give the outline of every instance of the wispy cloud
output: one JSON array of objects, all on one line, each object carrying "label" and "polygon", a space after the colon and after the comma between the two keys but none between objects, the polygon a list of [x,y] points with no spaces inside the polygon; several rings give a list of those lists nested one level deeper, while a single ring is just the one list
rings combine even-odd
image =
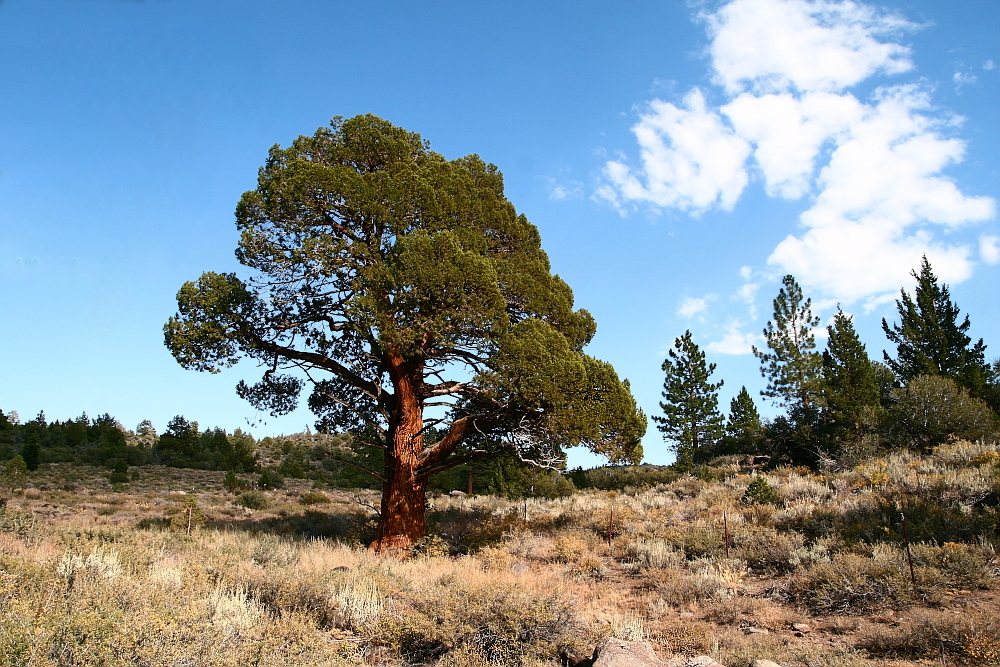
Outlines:
[{"label": "wispy cloud", "polygon": [[[964,160],[965,143],[955,136],[962,119],[933,105],[927,85],[889,80],[864,100],[855,96],[854,87],[875,77],[896,77],[913,69],[910,49],[895,40],[921,26],[858,2],[824,0],[731,0],[714,12],[700,14],[710,40],[707,50],[713,79],[725,101],[716,107],[707,103],[704,91],[695,87],[677,104],[654,99],[633,129],[642,155],[638,166],[629,166],[623,158],[605,163],[605,182],[596,195],[623,210],[642,205],[683,210],[695,215],[710,209],[732,210],[748,184],[748,174],[759,174],[769,197],[808,201],[809,207],[800,217],[801,227],[778,244],[766,261],[777,271],[794,274],[804,287],[827,299],[875,305],[895,293],[901,278],[927,254],[940,278],[954,284],[971,276],[974,252],[970,246],[948,241],[939,233],[996,217],[996,202],[991,198],[966,195],[943,170]],[[956,85],[970,84],[975,76],[956,73]]]},{"label": "wispy cloud", "polygon": [[549,199],[555,201],[563,201],[574,200],[583,198],[584,190],[584,186],[582,182],[575,180],[558,179],[553,177],[543,177],[546,182],[549,194]]},{"label": "wispy cloud", "polygon": [[981,235],[979,246],[980,255],[983,261],[988,264],[993,265],[1000,263],[1000,237],[991,235]]},{"label": "wispy cloud", "polygon": [[716,296],[712,293],[703,297],[684,297],[681,301],[676,312],[678,316],[686,319],[690,319],[697,315],[706,311],[708,307],[709,302],[715,300]]}]

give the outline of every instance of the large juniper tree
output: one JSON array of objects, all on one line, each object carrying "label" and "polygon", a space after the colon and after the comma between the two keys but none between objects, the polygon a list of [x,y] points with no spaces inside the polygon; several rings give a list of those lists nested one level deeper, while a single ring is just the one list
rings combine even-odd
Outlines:
[{"label": "large juniper tree", "polygon": [[505,198],[501,173],[475,155],[446,161],[416,135],[370,115],[338,120],[286,148],[272,147],[255,189],[244,194],[235,212],[241,235],[236,257],[248,269],[246,277],[208,272],[178,292],[178,312],[165,326],[165,343],[183,367],[215,372],[248,356],[264,368],[260,382],[238,384],[238,393],[259,408],[278,415],[293,410],[302,389],[309,387],[308,403],[323,430],[352,430],[360,440],[384,451],[384,469],[371,471],[382,480],[381,514],[374,549],[399,549],[426,535],[425,492],[428,476],[472,458],[505,449],[525,460],[558,466],[565,446],[582,444],[616,462],[640,460],[645,419],[611,366],[582,353],[596,329],[588,312],[574,309],[571,289],[551,271],[536,228]]},{"label": "large juniper tree", "polygon": [[652,416],[661,432],[677,456],[677,462],[683,465],[701,461],[710,457],[723,432],[723,419],[718,410],[718,390],[723,384],[723,380],[713,384],[709,380],[717,364],[706,364],[705,355],[693,340],[691,332],[687,330],[674,344],[662,366],[665,376],[662,395],[664,400],[659,404],[664,414]]},{"label": "large juniper tree", "polygon": [[910,272],[917,282],[913,298],[903,288],[896,303],[900,323],[890,325],[884,318],[881,324],[890,342],[896,346],[896,357],[884,352],[886,362],[902,381],[907,382],[921,375],[938,375],[948,378],[965,387],[976,397],[992,398],[990,383],[993,378],[993,370],[985,361],[985,345],[981,339],[974,344],[968,333],[971,324],[967,315],[960,320],[959,307],[951,300],[948,285],[939,283],[925,255],[919,272]]}]

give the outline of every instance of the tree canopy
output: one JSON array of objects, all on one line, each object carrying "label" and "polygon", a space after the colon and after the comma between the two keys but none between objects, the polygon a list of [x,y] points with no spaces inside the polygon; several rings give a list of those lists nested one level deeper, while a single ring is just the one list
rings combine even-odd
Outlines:
[{"label": "tree canopy", "polygon": [[715,445],[723,434],[723,419],[718,410],[718,390],[723,384],[722,380],[713,384],[709,380],[717,364],[706,364],[705,354],[693,340],[691,332],[687,331],[677,339],[662,366],[665,376],[660,406],[664,415],[654,415],[653,419],[658,423],[658,428],[676,453],[678,463],[686,465],[707,460],[714,452]]},{"label": "tree canopy", "polygon": [[903,288],[896,303],[900,322],[890,325],[883,317],[882,326],[890,342],[896,345],[896,357],[884,352],[886,362],[902,381],[908,382],[922,375],[939,375],[950,379],[969,390],[974,397],[991,398],[990,384],[993,379],[993,370],[985,361],[985,344],[981,338],[975,344],[967,333],[971,325],[968,316],[960,319],[960,309],[951,299],[948,285],[940,284],[925,255],[921,263],[920,272],[910,272],[917,282],[912,298]]},{"label": "tree canopy", "polygon": [[815,337],[813,331],[819,324],[820,319],[812,314],[811,299],[803,298],[802,290],[792,275],[785,275],[782,280],[783,285],[773,303],[774,320],[767,322],[763,334],[770,352],[753,347],[753,353],[761,361],[761,373],[768,381],[767,388],[760,393],[765,397],[773,399],[781,405],[807,411],[813,407],[822,390],[822,355],[815,351]]},{"label": "tree canopy", "polygon": [[[537,230],[505,197],[500,171],[474,155],[447,161],[417,135],[370,115],[341,120],[270,152],[255,189],[244,194],[235,211],[240,237],[236,258],[248,269],[246,277],[208,272],[178,291],[178,313],[165,324],[165,343],[185,368],[215,372],[248,357],[265,369],[258,383],[240,383],[236,391],[258,408],[276,415],[293,411],[303,389],[309,387],[308,402],[322,430],[350,430],[386,453],[382,478],[383,495],[376,549],[398,549],[425,535],[424,492],[429,475],[467,459],[507,449],[523,459],[554,466],[563,462],[563,447],[582,444],[616,462],[640,460],[645,419],[613,367],[582,352],[597,328],[589,312],[575,308],[569,286],[551,270]],[[460,442],[465,455],[453,456]]]}]

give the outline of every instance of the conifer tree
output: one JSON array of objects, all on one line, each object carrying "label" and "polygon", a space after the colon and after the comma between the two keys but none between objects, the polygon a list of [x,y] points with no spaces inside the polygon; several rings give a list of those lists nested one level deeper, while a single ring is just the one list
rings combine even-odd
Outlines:
[{"label": "conifer tree", "polygon": [[854,443],[859,444],[867,428],[874,424],[880,407],[880,388],[875,366],[868,357],[865,346],[858,337],[851,318],[838,307],[832,323],[827,329],[829,334],[827,348],[823,354],[823,374],[826,406],[834,427],[847,435]]},{"label": "conifer tree", "polygon": [[214,373],[247,357],[263,369],[259,383],[239,383],[236,392],[260,410],[276,415],[292,412],[305,388],[321,431],[350,431],[383,453],[384,466],[367,472],[383,482],[379,524],[372,548],[383,552],[404,549],[427,534],[425,498],[429,477],[473,458],[505,452],[554,468],[564,462],[564,447],[583,445],[615,462],[639,461],[646,419],[611,365],[583,353],[597,326],[588,312],[574,307],[571,288],[552,271],[537,229],[506,199],[501,172],[475,155],[449,160],[432,151],[420,136],[370,115],[335,121],[286,147],[274,146],[258,176],[257,187],[243,195],[235,214],[241,235],[236,258],[246,267],[245,276],[208,272],[179,290],[177,314],[164,326],[165,343],[182,367]]},{"label": "conifer tree", "polygon": [[806,413],[815,408],[822,389],[822,355],[815,351],[816,344],[813,329],[819,325],[819,318],[813,315],[811,309],[811,299],[803,299],[803,292],[792,275],[785,275],[782,281],[783,286],[773,302],[774,320],[768,322],[763,331],[770,352],[753,347],[753,353],[760,359],[762,376],[769,382],[761,394],[784,407]]},{"label": "conifer tree", "polygon": [[990,394],[993,372],[985,360],[985,345],[981,338],[975,344],[967,333],[970,327],[968,315],[960,320],[960,310],[950,297],[950,291],[946,284],[939,285],[925,254],[922,259],[920,272],[910,272],[917,282],[913,298],[903,288],[896,303],[900,323],[890,325],[883,317],[882,326],[890,342],[896,345],[896,357],[892,358],[888,352],[884,353],[886,363],[905,384],[921,375],[939,375],[950,379],[969,390],[972,396],[987,398]]},{"label": "conifer tree", "polygon": [[726,454],[752,454],[758,452],[763,438],[763,426],[757,409],[747,389],[743,386],[737,396],[731,399],[730,406],[730,411],[725,424],[722,452]]},{"label": "conifer tree", "polygon": [[671,443],[671,448],[677,455],[677,462],[683,466],[707,460],[714,452],[714,447],[723,434],[723,419],[718,410],[718,389],[723,385],[723,381],[713,383],[708,380],[716,368],[716,364],[706,364],[705,355],[693,340],[691,332],[687,330],[674,344],[662,366],[665,376],[662,395],[664,400],[659,403],[664,415],[653,417],[665,440]]}]

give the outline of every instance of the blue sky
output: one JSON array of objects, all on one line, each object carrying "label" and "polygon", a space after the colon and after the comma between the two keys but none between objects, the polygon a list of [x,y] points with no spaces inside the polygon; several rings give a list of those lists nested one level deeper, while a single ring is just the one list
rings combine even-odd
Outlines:
[{"label": "blue sky", "polygon": [[[268,147],[314,131],[334,116],[373,113],[420,134],[448,158],[477,152],[504,172],[509,199],[538,226],[552,262],[599,324],[590,353],[614,364],[649,415],[659,410],[662,358],[675,337],[690,329],[723,380],[722,409],[744,383],[754,394],[763,384],[748,345],[757,344],[783,273],[794,273],[825,319],[842,303],[876,359],[886,343],[878,323],[895,315],[893,299],[925,252],[994,358],[1000,355],[1000,230],[996,211],[1000,190],[1000,15],[992,1],[860,3],[752,0],[721,2],[338,2],[323,0],[1,0],[0,5],[0,344],[0,408],[29,420],[43,408],[51,420],[109,412],[130,428],[148,417],[161,430],[175,413],[209,426],[249,428],[258,436],[301,430],[312,419],[305,410],[277,419],[257,414],[232,389],[254,369],[239,367],[215,376],[181,370],[163,346],[161,330],[181,284],[207,270],[236,271],[233,209],[241,193],[252,188]],[[645,443],[648,462],[672,459],[652,424]],[[574,453],[571,465],[596,462]]]}]

